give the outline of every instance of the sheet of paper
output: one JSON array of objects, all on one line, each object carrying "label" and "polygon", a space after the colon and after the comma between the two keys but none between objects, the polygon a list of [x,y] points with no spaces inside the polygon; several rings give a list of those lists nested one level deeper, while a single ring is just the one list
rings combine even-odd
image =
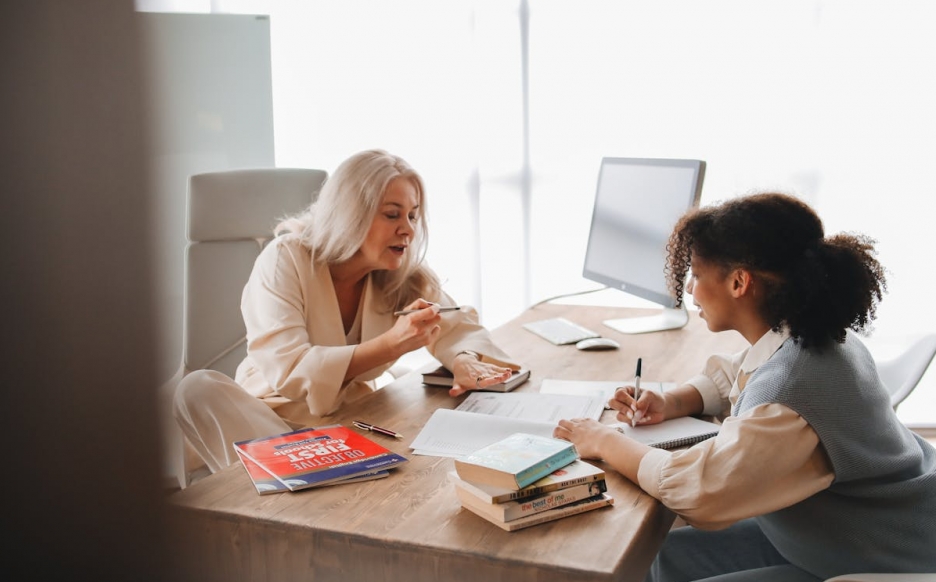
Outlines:
[{"label": "sheet of paper", "polygon": [[[541,384],[540,394],[556,394],[583,395],[599,398],[603,404],[613,396],[615,390],[620,387],[633,384],[633,379],[622,381],[596,381],[574,380],[544,379]],[[678,384],[671,382],[664,382],[646,381],[641,379],[641,390],[651,390],[660,392],[675,389]]]},{"label": "sheet of paper", "polygon": [[530,420],[557,422],[561,419],[574,418],[591,418],[599,421],[606,401],[600,395],[525,393],[498,393],[472,392],[455,410]]},{"label": "sheet of paper", "polygon": [[551,437],[557,422],[516,418],[456,410],[437,409],[411,444],[414,454],[449,457],[456,457],[468,454],[517,432],[523,432]]}]

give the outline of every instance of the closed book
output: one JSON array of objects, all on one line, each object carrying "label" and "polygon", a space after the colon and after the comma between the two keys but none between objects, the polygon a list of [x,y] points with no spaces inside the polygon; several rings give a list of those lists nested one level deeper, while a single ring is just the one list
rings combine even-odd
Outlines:
[{"label": "closed book", "polygon": [[615,499],[606,493],[583,499],[566,505],[510,521],[503,521],[495,520],[484,514],[478,512],[470,506],[461,506],[465,509],[507,531],[513,531],[575,515],[589,511],[613,505]]},{"label": "closed book", "polygon": [[[244,455],[239,449],[235,449],[241,462],[252,482],[258,494],[263,495],[290,491],[288,487],[274,477]],[[345,484],[384,478],[389,476],[389,470],[382,470],[370,473],[366,473],[352,477],[335,481],[332,481],[314,486],[317,487]]]},{"label": "closed book", "polygon": [[382,477],[379,473],[407,462],[407,458],[393,452],[364,436],[342,425],[329,425],[316,428],[307,428],[276,435],[234,443],[235,449],[269,473],[290,490],[295,491],[356,478],[369,479]]},{"label": "closed book", "polygon": [[579,457],[573,443],[555,438],[523,433],[515,433],[503,439],[477,450],[473,453],[455,459],[454,464],[459,478],[474,483],[491,485],[514,490],[522,489],[559,468],[569,464]]},{"label": "closed book", "polygon": [[608,490],[605,479],[550,492],[524,499],[494,504],[489,503],[479,498],[466,486],[466,482],[456,478],[454,482],[457,495],[463,506],[472,508],[475,513],[484,514],[492,520],[504,522],[514,520],[566,505],[587,498],[593,497]]},{"label": "closed book", "polygon": [[[513,371],[511,378],[504,382],[485,387],[479,390],[485,391],[498,392],[509,392],[528,380],[530,375],[530,370],[526,369],[522,369]],[[453,373],[443,366],[439,366],[431,370],[423,373],[423,384],[430,385],[450,387],[454,384],[454,377]]]},{"label": "closed book", "polygon": [[[462,487],[470,492],[476,497],[487,503],[499,503],[532,497],[553,491],[605,479],[606,474],[603,470],[582,460],[578,459],[569,464],[559,468],[548,475],[521,489],[510,489],[460,480]],[[453,471],[451,477],[458,478],[457,473]]]},{"label": "closed book", "polygon": [[287,487],[273,476],[257,464],[245,456],[239,449],[234,448],[239,458],[258,494],[262,495],[290,491]]}]

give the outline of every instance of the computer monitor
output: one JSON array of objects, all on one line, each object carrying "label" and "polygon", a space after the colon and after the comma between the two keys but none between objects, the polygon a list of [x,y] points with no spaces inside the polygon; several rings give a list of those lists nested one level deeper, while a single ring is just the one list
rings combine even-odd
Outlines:
[{"label": "computer monitor", "polygon": [[604,157],[601,162],[583,271],[584,277],[653,302],[664,307],[661,314],[644,317],[607,320],[603,324],[624,333],[642,333],[683,327],[688,321],[688,314],[684,306],[676,307],[676,299],[668,290],[665,277],[666,246],[673,227],[684,213],[699,204],[706,162],[699,160]]}]

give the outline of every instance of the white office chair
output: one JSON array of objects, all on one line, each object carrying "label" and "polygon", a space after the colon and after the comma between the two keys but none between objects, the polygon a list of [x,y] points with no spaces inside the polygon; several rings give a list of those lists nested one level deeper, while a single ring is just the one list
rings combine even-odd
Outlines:
[{"label": "white office chair", "polygon": [[825,582],[936,582],[936,573],[898,574],[868,573],[870,574],[853,574],[837,576],[826,580]]},{"label": "white office chair", "polygon": [[885,361],[877,362],[878,373],[891,394],[891,405],[896,409],[899,404],[904,401],[915,388],[924,374],[936,354],[936,334],[928,334],[915,342],[901,355]]},{"label": "white office chair", "polygon": [[162,389],[163,417],[168,470],[181,487],[186,487],[202,463],[199,457],[187,446],[171,415],[171,402],[178,382],[191,371],[201,369],[217,370],[233,378],[237,366],[246,354],[246,332],[240,309],[241,294],[257,256],[272,236],[272,229],[282,217],[304,210],[314,199],[328,175],[325,171],[312,169],[249,169],[206,173],[190,176],[186,210],[188,239],[184,259],[183,326],[182,362],[176,374]]}]

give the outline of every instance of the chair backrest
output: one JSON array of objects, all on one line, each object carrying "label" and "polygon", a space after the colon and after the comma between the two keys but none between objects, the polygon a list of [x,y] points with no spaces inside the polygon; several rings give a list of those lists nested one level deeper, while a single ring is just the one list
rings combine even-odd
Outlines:
[{"label": "chair backrest", "polygon": [[903,353],[887,361],[877,362],[878,373],[891,395],[891,404],[895,409],[916,387],[936,354],[936,334],[929,334],[919,339],[914,343]]},{"label": "chair backrest", "polygon": [[241,295],[256,258],[263,247],[272,237],[272,231],[281,218],[307,208],[317,195],[327,176],[323,170],[275,168],[271,169],[247,169],[197,174],[190,177],[187,202],[187,243],[184,262],[183,327],[183,374],[195,369],[213,369],[233,377],[237,366],[246,354],[245,328],[240,310]]}]

